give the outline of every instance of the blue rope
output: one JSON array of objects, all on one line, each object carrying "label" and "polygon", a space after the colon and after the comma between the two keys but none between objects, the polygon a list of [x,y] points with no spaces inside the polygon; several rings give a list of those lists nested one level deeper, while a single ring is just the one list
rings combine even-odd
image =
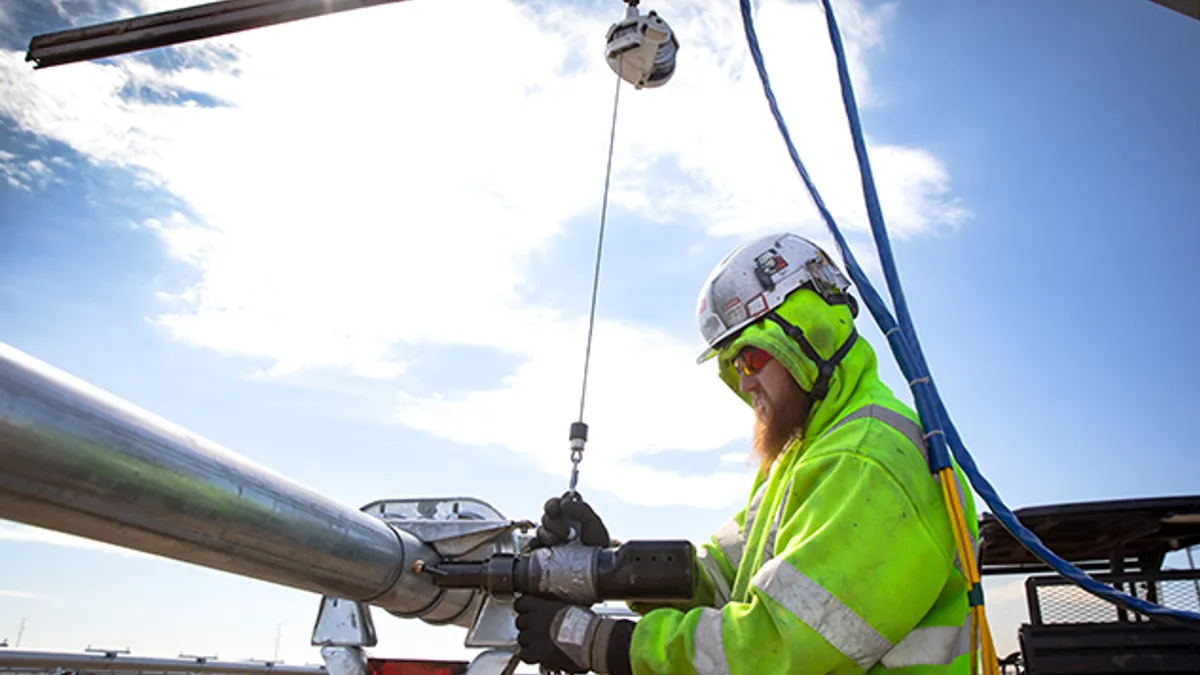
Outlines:
[{"label": "blue rope", "polygon": [[871,229],[890,294],[899,319],[899,325],[858,263],[808,173],[795,148],[771,87],[753,23],[750,0],[739,0],[747,42],[773,116],[782,135],[793,163],[837,246],[852,280],[858,288],[868,309],[887,339],[890,348],[908,382],[924,427],[929,433],[931,471],[951,466],[947,445],[978,493],[1005,529],[1037,557],[1061,575],[1095,596],[1130,610],[1171,623],[1200,627],[1200,613],[1163,607],[1117,590],[1092,578],[1077,567],[1054,554],[1036,535],[1027,529],[1003,502],[994,488],[981,473],[958,433],[933,382],[908,311],[882,215],[859,118],[839,29],[829,0],[821,0],[836,59],[843,100],[854,142]]}]

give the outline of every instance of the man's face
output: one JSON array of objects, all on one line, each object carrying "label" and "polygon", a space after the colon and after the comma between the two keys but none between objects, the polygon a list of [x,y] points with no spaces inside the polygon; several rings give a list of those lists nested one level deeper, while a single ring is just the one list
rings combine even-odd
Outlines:
[{"label": "man's face", "polygon": [[773,461],[782,451],[788,440],[802,426],[808,415],[811,399],[798,385],[784,366],[764,351],[751,347],[743,351],[735,361],[739,377],[739,389],[750,396],[756,414],[755,435],[755,455],[765,462]]}]

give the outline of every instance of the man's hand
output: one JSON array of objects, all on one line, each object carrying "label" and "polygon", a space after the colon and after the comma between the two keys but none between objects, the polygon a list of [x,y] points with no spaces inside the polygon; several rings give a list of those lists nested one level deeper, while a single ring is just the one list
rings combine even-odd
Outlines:
[{"label": "man's hand", "polygon": [[577,529],[580,541],[583,545],[606,547],[612,544],[607,529],[597,514],[577,493],[568,493],[561,497],[553,497],[545,503],[541,526],[538,527],[536,539],[530,544],[532,548],[556,546],[567,543],[572,526]]},{"label": "man's hand", "polygon": [[525,663],[540,664],[550,670],[572,673],[592,672],[615,675],[630,674],[629,651],[634,625],[631,621],[601,618],[589,609],[555,600],[546,600],[526,595],[515,600],[514,607],[518,614],[516,625],[518,629],[519,656]]}]

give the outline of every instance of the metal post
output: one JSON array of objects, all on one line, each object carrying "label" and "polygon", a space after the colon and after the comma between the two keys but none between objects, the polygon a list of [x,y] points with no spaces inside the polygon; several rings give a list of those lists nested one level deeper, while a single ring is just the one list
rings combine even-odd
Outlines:
[{"label": "metal post", "polygon": [[1031,576],[1026,579],[1024,584],[1026,593],[1026,600],[1030,623],[1035,626],[1044,624],[1041,611],[1039,589],[1041,585],[1039,583],[1039,577]]},{"label": "metal post", "polygon": [[[1110,560],[1113,575],[1122,575],[1125,571],[1125,561],[1121,544],[1117,544],[1113,549]],[[1125,623],[1130,621],[1129,614],[1125,607],[1117,606],[1118,622]],[[1112,584],[1117,589],[1128,593],[1130,590],[1123,581]]]},{"label": "metal post", "polygon": [[417,538],[361,511],[346,508],[224,448],[0,342],[0,517],[322,594],[374,604],[404,615],[415,615],[432,606],[442,593],[427,577],[410,573],[407,566],[417,559],[436,560],[436,555]]},{"label": "metal post", "polygon": [[[1200,582],[1194,576],[1191,583],[1193,583],[1197,606],[1197,610],[1200,611]],[[1189,564],[1189,569],[1195,572],[1195,565],[1192,554],[1192,547],[1190,546],[1185,549]]]}]

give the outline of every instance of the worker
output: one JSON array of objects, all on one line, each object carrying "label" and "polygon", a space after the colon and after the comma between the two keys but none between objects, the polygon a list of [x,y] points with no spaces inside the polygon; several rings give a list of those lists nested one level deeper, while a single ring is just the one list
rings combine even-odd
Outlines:
[{"label": "worker", "polygon": [[[753,458],[759,463],[746,505],[697,550],[697,592],[690,602],[675,606],[630,606],[642,616],[637,622],[598,615],[586,607],[526,596],[516,599],[521,659],[551,670],[613,674],[684,673],[968,673],[971,645],[968,593],[941,490],[925,459],[926,443],[917,415],[880,380],[874,349],[854,330],[857,302],[847,291],[850,283],[817,245],[794,234],[762,237],[735,249],[714,269],[699,295],[699,325],[708,346],[698,361],[717,359],[721,379],[754,410]],[[559,546],[573,530],[585,545],[607,545],[610,537],[602,521],[582,498],[567,495],[547,501],[535,545]],[[974,502],[955,466],[971,536],[977,538]]]}]

